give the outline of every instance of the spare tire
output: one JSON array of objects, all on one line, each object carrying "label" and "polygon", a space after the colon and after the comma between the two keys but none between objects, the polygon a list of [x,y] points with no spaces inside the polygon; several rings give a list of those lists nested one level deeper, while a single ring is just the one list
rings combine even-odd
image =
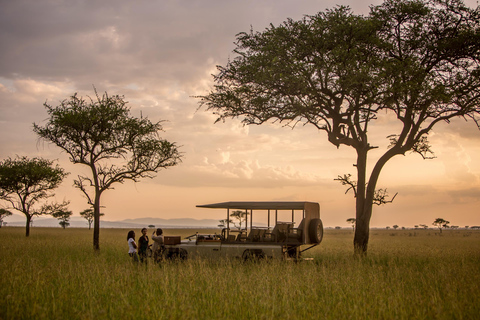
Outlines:
[{"label": "spare tire", "polygon": [[311,242],[314,243],[319,243],[322,241],[323,237],[323,224],[321,220],[322,219],[312,219],[309,224],[309,237]]}]

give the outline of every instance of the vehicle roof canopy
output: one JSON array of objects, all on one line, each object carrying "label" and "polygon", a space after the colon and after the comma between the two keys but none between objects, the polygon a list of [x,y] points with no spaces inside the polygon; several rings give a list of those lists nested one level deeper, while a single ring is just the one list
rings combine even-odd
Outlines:
[{"label": "vehicle roof canopy", "polygon": [[201,205],[197,205],[197,207],[204,208],[234,209],[240,209],[271,210],[304,210],[310,204],[317,205],[319,204],[314,202],[296,201],[238,201],[234,201],[232,202],[226,202],[210,204]]}]

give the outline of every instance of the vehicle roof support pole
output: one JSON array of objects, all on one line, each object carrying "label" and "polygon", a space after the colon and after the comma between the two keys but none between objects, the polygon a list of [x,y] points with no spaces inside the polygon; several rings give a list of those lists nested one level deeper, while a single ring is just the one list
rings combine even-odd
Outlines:
[{"label": "vehicle roof support pole", "polygon": [[228,240],[230,228],[229,227],[229,219],[230,221],[229,216],[230,216],[229,212],[229,208],[227,208],[227,221],[226,219],[227,223],[227,238]]},{"label": "vehicle roof support pole", "polygon": [[294,211],[292,208],[292,223],[294,223]]},{"label": "vehicle roof support pole", "polygon": [[268,218],[267,227],[270,228],[270,209],[268,209]]},{"label": "vehicle roof support pole", "polygon": [[250,230],[252,230],[253,226],[253,209],[251,209],[250,212],[251,217],[250,222]]},{"label": "vehicle roof support pole", "polygon": [[247,231],[248,227],[248,209],[245,209],[245,230],[247,233],[248,229]]},{"label": "vehicle roof support pole", "polygon": [[275,210],[275,226],[277,224],[278,218],[278,210]]}]

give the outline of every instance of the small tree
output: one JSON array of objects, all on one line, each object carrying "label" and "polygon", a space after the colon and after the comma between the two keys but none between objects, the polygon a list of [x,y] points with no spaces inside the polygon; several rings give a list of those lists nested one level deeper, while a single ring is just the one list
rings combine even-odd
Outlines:
[{"label": "small tree", "polygon": [[65,151],[70,157],[71,163],[86,165],[92,173],[88,176],[79,175],[73,184],[86,196],[88,204],[93,205],[94,217],[93,248],[99,251],[100,213],[100,199],[104,191],[111,189],[113,184],[120,183],[130,180],[136,182],[143,178],[153,178],[155,173],[161,169],[177,165],[182,160],[175,144],[160,138],[159,133],[162,129],[161,122],[152,123],[149,119],[143,117],[137,118],[131,116],[127,103],[121,95],[109,96],[106,92],[101,98],[95,90],[95,99],[83,99],[75,94],[68,99],[64,100],[56,107],[44,103],[50,118],[45,126],[34,124],[34,131],[42,138],[53,143]]},{"label": "small tree", "polygon": [[63,210],[59,210],[52,213],[52,216],[58,219],[59,221],[59,223],[64,229],[70,225],[69,220],[71,216],[74,213],[71,211]]},{"label": "small tree", "polygon": [[442,232],[442,228],[448,228],[448,224],[451,222],[445,220],[441,218],[438,218],[431,224],[439,228],[440,232],[441,234]]},{"label": "small tree", "polygon": [[[240,210],[236,210],[231,213],[230,212],[230,217],[232,217],[235,221],[230,220],[234,225],[236,228],[241,229],[243,223],[246,221],[247,213],[248,212]],[[238,222],[238,226],[237,224]]]},{"label": "small tree", "polygon": [[3,224],[3,219],[8,216],[12,215],[12,212],[9,211],[3,208],[0,208],[0,229]]},{"label": "small tree", "polygon": [[246,211],[237,210],[230,212],[230,217],[234,218],[232,219],[225,219],[219,220],[220,224],[217,226],[221,228],[226,228],[228,224],[233,224],[235,228],[241,229],[242,225],[245,220],[247,215]]},{"label": "small tree", "polygon": [[30,159],[26,157],[18,157],[14,159],[9,158],[0,162],[0,199],[9,202],[12,208],[21,212],[26,216],[26,235],[28,238],[32,219],[33,217],[52,213],[59,210],[63,210],[68,204],[68,202],[47,204],[45,201],[41,206],[36,205],[42,200],[45,200],[53,196],[53,190],[58,187],[68,173],[57,165],[53,167],[53,161],[39,158]]},{"label": "small tree", "polygon": [[230,224],[234,222],[230,219],[226,220],[228,219],[223,219],[219,220],[219,222],[218,227],[223,228],[225,228]]},{"label": "small tree", "polygon": [[400,226],[397,225],[393,225],[393,227],[395,230]]},{"label": "small tree", "polygon": [[[81,216],[87,220],[89,227],[89,231],[91,228],[91,224],[93,223],[94,219],[94,210],[92,209],[86,209],[81,212],[80,213]],[[100,213],[100,216],[104,216],[104,213]]]},{"label": "small tree", "polygon": [[354,218],[349,218],[345,221],[351,223],[352,225],[353,230],[355,231],[355,229],[356,219]]}]

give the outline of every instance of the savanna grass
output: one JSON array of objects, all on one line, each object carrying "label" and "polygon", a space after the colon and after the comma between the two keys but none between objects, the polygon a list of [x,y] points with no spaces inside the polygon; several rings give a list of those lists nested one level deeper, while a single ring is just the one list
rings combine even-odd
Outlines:
[{"label": "savanna grass", "polygon": [[[440,235],[438,231],[426,230],[372,230],[368,256],[360,259],[352,255],[352,230],[327,230],[322,245],[304,253],[314,260],[297,263],[270,261],[254,263],[224,260],[220,261],[192,260],[143,265],[132,263],[127,254],[126,229],[101,229],[101,252],[93,252],[91,231],[84,229],[61,229],[33,228],[29,238],[25,238],[23,228],[0,228],[0,259],[1,273],[0,292],[3,302],[0,307],[0,319],[254,319],[475,319],[480,315],[479,271],[480,261],[480,232],[446,230]],[[166,235],[190,235],[192,230],[167,230]]]}]

